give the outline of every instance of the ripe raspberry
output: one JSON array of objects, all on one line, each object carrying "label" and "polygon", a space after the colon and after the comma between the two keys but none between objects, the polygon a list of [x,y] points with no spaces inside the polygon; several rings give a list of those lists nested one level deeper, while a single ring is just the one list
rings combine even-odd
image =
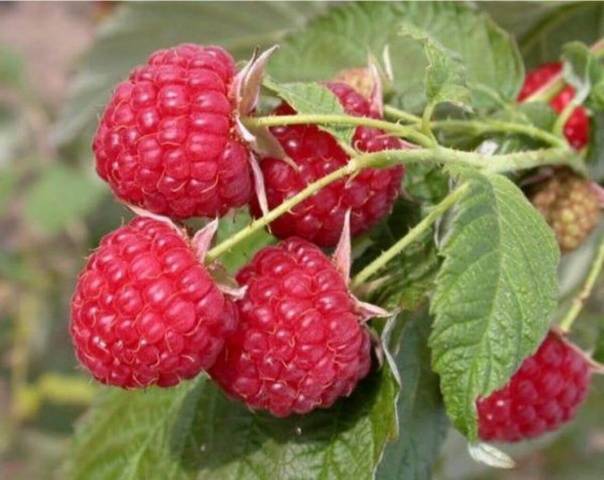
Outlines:
[{"label": "ripe raspberry", "polygon": [[236,332],[227,339],[224,349],[209,374],[231,395],[242,400],[250,407],[269,411],[276,416],[284,417],[293,413],[304,414],[316,408],[328,408],[340,397],[349,395],[360,379],[366,376],[371,365],[370,336],[360,322],[361,317],[347,288],[344,278],[319,248],[301,239],[291,238],[277,245],[263,248],[237,276],[239,283],[248,287],[245,297],[237,303],[241,322]]},{"label": "ripe raspberry", "polygon": [[480,438],[486,441],[496,441],[513,442],[538,436],[545,432],[558,429],[560,425],[572,419],[576,411],[586,396],[591,377],[591,367],[584,357],[574,348],[560,338],[558,334],[550,332],[536,353],[525,360],[506,386],[487,397],[477,400]]},{"label": "ripe raspberry", "polygon": [[[385,169],[364,169],[356,176],[335,181],[270,224],[273,234],[280,238],[299,236],[322,246],[332,246],[336,244],[342,228],[346,211],[351,208],[351,233],[355,235],[366,231],[389,213],[399,192],[404,171],[402,165]],[[260,163],[263,173],[269,208],[274,208],[303,189],[310,183],[343,166],[349,161],[349,157],[332,136],[313,125],[276,126],[270,130],[288,155],[300,167],[297,171],[285,162],[274,158],[264,158]],[[374,152],[383,150],[405,148],[405,142],[372,128],[358,127],[354,136],[354,142],[361,151]],[[349,114],[361,116],[376,116],[370,110],[369,102],[350,87],[341,83],[331,83],[327,85],[339,99],[344,108]],[[294,114],[294,110],[285,103],[275,110],[274,115]],[[254,216],[262,215],[256,203],[251,205]]]},{"label": "ripe raspberry", "polygon": [[72,302],[70,328],[77,356],[81,363],[101,382],[126,388],[144,387],[155,384],[164,387],[173,385],[184,379],[191,378],[212,365],[223,346],[224,337],[236,328],[237,314],[234,305],[223,296],[195,255],[187,241],[166,223],[153,219],[138,217],[128,224],[105,236],[80,275]]},{"label": "ripe raspberry", "polygon": [[[578,106],[573,112],[565,124],[564,131],[566,137],[569,143],[577,150],[582,148],[588,143],[590,126],[587,111],[584,107]],[[562,64],[558,62],[551,62],[543,65],[527,73],[524,84],[517,99],[522,101],[548,82],[552,77],[560,72],[562,68]],[[571,86],[567,86],[555,97],[550,102],[551,107],[558,113],[562,111],[575,95],[575,89]]]},{"label": "ripe raspberry", "polygon": [[560,169],[550,178],[536,186],[530,194],[531,201],[542,214],[555,232],[561,251],[568,252],[578,248],[597,225],[599,218],[599,200],[589,181],[575,174],[570,169]]},{"label": "ripe raspberry", "polygon": [[234,129],[234,105],[229,93],[235,70],[233,58],[220,47],[184,44],[173,48],[153,53],[146,64],[133,69],[128,80],[118,85],[100,121],[93,143],[97,171],[121,200],[159,214],[181,219],[196,216],[212,217],[226,213],[230,208],[242,206],[249,201],[253,190],[248,150],[239,140]]}]

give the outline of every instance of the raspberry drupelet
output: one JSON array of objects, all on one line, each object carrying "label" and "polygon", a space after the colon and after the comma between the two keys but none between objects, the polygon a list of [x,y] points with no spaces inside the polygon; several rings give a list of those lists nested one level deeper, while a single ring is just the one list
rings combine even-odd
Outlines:
[{"label": "raspberry drupelet", "polygon": [[157,51],[150,56],[147,63],[134,69],[128,79],[117,86],[101,118],[93,143],[97,172],[111,187],[116,196],[124,202],[144,208],[152,212],[178,219],[200,216],[211,217],[225,214],[229,209],[247,204],[253,192],[252,174],[249,165],[249,151],[240,140],[234,127],[235,106],[229,91],[235,75],[235,64],[230,54],[220,47],[184,44],[169,49]]},{"label": "raspberry drupelet", "polygon": [[556,430],[563,424],[571,420],[586,396],[591,377],[591,366],[581,353],[565,341],[556,333],[550,332],[535,354],[527,358],[505,387],[477,401],[480,438],[487,441],[514,442],[539,436],[548,431]]},{"label": "raspberry drupelet", "polygon": [[371,362],[371,340],[343,277],[328,257],[316,246],[302,239],[290,238],[275,246],[264,247],[237,276],[240,285],[248,287],[245,296],[237,302],[240,318],[238,330],[227,339],[224,350],[209,373],[228,394],[245,402],[250,408],[266,410],[279,417],[306,413],[314,409],[330,407],[339,397],[349,396],[359,381],[369,373]]},{"label": "raspberry drupelet", "polygon": [[[346,211],[351,209],[351,234],[357,235],[368,230],[389,213],[400,191],[404,170],[402,165],[383,169],[364,169],[356,175],[332,183],[285,214],[271,224],[271,233],[280,238],[298,236],[321,246],[335,246],[341,231]],[[274,208],[303,189],[309,184],[345,165],[351,159],[331,135],[314,125],[277,126],[270,130],[296,165],[297,170],[282,160],[268,157],[261,160],[260,166],[264,175],[264,180],[269,209]],[[354,136],[354,144],[360,151],[369,152],[405,148],[406,142],[373,128],[357,127]],[[348,115],[375,117],[368,100],[344,83],[327,83],[328,88],[337,96]],[[284,102],[273,113],[277,115],[295,114],[294,110]],[[252,211],[256,217],[262,215],[258,205],[253,205]]]},{"label": "raspberry drupelet", "polygon": [[155,385],[166,387],[177,384],[180,380],[192,378],[213,364],[223,346],[225,336],[234,330],[237,322],[237,312],[233,303],[223,295],[198,259],[186,238],[167,223],[150,218],[138,217],[126,225],[105,236],[99,247],[90,257],[78,280],[72,301],[70,330],[78,359],[99,382],[126,388],[139,388]]}]

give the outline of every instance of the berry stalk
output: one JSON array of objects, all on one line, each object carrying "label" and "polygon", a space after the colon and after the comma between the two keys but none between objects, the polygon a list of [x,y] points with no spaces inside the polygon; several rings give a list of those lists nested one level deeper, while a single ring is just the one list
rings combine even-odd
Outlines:
[{"label": "berry stalk", "polygon": [[[545,165],[567,165],[581,172],[584,168],[580,159],[575,152],[570,149],[557,148],[498,155],[482,155],[478,153],[461,151],[437,146],[432,148],[416,149],[389,150],[357,156],[351,159],[349,163],[312,183],[295,195],[291,197],[263,216],[257,219],[228,239],[208,251],[206,258],[207,262],[211,262],[234,247],[250,235],[263,228],[288,211],[329,184],[339,179],[370,167],[377,168],[399,164],[422,163],[431,163],[450,164],[476,168],[484,170],[490,173],[503,173],[521,169],[527,169]],[[276,119],[285,117],[273,117]]]},{"label": "berry stalk", "polygon": [[450,208],[468,192],[469,188],[469,184],[463,184],[448,195],[430,211],[430,213],[415,226],[403,237],[357,274],[351,282],[351,289],[358,287],[381,269],[391,260],[400,253],[408,246],[419,238]]},{"label": "berry stalk", "polygon": [[601,243],[596,257],[583,286],[578,296],[575,297],[570,308],[562,320],[559,325],[560,330],[564,332],[569,332],[574,322],[580,313],[586,301],[589,297],[592,291],[596,281],[604,265],[604,240]]},{"label": "berry stalk", "polygon": [[404,111],[389,105],[384,105],[384,112],[386,116],[396,119],[400,121],[404,121],[413,124],[417,124],[421,123],[422,119],[420,117]]},{"label": "berry stalk", "polygon": [[443,120],[441,121],[435,121],[431,123],[432,128],[436,129],[460,131],[472,131],[478,134],[489,133],[518,133],[534,139],[539,140],[558,148],[566,148],[567,144],[565,140],[544,130],[530,125],[494,120]]},{"label": "berry stalk", "polygon": [[340,115],[330,114],[297,114],[295,115],[272,115],[261,117],[251,117],[243,118],[242,122],[246,127],[251,128],[266,127],[301,124],[321,124],[362,126],[376,128],[396,135],[409,140],[419,145],[426,147],[431,147],[435,145],[435,142],[427,136],[419,132],[415,128],[373,118],[361,116]]}]

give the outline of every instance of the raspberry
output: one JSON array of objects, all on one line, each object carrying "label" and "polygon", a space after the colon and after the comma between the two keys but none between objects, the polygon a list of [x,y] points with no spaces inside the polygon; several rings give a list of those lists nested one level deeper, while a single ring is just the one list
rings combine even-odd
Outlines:
[{"label": "raspberry", "polygon": [[[385,169],[364,169],[355,176],[342,179],[332,183],[285,214],[271,224],[272,233],[281,239],[296,235],[322,246],[332,246],[336,244],[343,225],[346,211],[351,208],[351,231],[353,235],[365,232],[390,212],[394,202],[399,193],[404,171],[402,165]],[[310,183],[343,166],[349,161],[349,157],[332,136],[313,125],[276,126],[270,130],[288,155],[299,167],[297,171],[284,161],[268,157],[259,162],[263,172],[267,198],[269,207],[274,208],[303,189]],[[354,142],[361,151],[374,152],[383,150],[404,148],[405,142],[372,128],[358,127],[354,136]],[[369,102],[350,87],[341,83],[331,83],[327,85],[339,99],[345,110],[350,114],[361,116],[376,116],[371,112]],[[289,105],[283,103],[275,111],[276,116],[296,113]],[[255,216],[262,215],[258,205],[253,203],[252,211]]]},{"label": "raspberry", "polygon": [[[584,107],[578,106],[573,112],[565,124],[564,131],[566,137],[569,143],[577,150],[582,148],[588,143],[589,137],[589,119],[587,111]],[[524,84],[518,97],[518,101],[522,101],[544,85],[554,76],[560,72],[562,68],[562,64],[558,62],[551,62],[543,65],[527,73]],[[562,111],[575,95],[575,89],[571,86],[567,86],[555,97],[550,101],[550,105],[558,114]]]},{"label": "raspberry", "polygon": [[145,387],[153,384],[166,387],[192,377],[213,364],[223,346],[225,336],[235,328],[237,314],[234,304],[225,298],[196,257],[185,238],[164,222],[148,218],[140,217],[104,237],[98,249],[92,254],[78,280],[72,301],[70,330],[78,359],[100,382],[127,388]]},{"label": "raspberry", "polygon": [[290,238],[275,246],[264,247],[236,276],[241,286],[248,286],[245,296],[237,302],[240,318],[238,330],[227,339],[224,350],[209,373],[230,395],[242,400],[251,408],[267,410],[276,416],[284,417],[293,413],[304,414],[316,408],[328,408],[339,398],[350,394],[358,382],[369,373],[371,361],[371,343],[369,333],[361,324],[361,316],[341,274],[319,248],[302,239]]},{"label": "raspberry", "polygon": [[126,202],[160,214],[182,219],[194,216],[213,217],[226,213],[230,208],[245,205],[250,199],[253,189],[248,150],[239,140],[234,129],[234,106],[229,91],[235,73],[234,60],[223,48],[184,44],[173,48],[153,53],[146,64],[133,69],[128,80],[118,85],[100,121],[93,143],[97,172],[111,187],[117,197]]},{"label": "raspberry", "polygon": [[597,225],[599,218],[599,200],[589,181],[575,174],[570,169],[560,169],[550,178],[536,186],[529,195],[533,204],[542,214],[555,233],[562,252],[568,252],[578,248]]},{"label": "raspberry", "polygon": [[506,386],[488,396],[477,401],[480,438],[486,441],[496,441],[513,442],[538,436],[545,432],[558,429],[560,425],[572,419],[578,408],[586,396],[591,377],[591,367],[585,358],[572,346],[562,340],[558,334],[550,332],[535,354],[525,360]]}]

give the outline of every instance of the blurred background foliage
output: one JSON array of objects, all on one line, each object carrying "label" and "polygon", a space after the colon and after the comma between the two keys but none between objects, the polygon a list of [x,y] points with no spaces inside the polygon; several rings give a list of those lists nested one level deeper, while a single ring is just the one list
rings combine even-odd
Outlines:
[{"label": "blurred background foliage", "polygon": [[[323,3],[248,3],[235,6],[228,3],[123,3],[119,2],[43,3],[0,2],[0,479],[60,479],[59,463],[69,452],[69,438],[75,421],[84,411],[98,388],[76,367],[67,330],[71,290],[85,257],[103,234],[119,226],[130,214],[110,197],[109,191],[94,174],[90,145],[95,123],[113,84],[155,49],[184,41],[223,44],[239,59],[246,58],[254,47],[276,43],[288,33],[329,7]],[[604,407],[604,384],[596,381],[588,402],[575,423],[558,434],[511,449],[520,466],[512,472],[490,471],[470,461],[465,453],[465,441],[451,431],[435,475],[445,479],[600,479],[604,470],[604,427],[601,412]],[[591,43],[604,34],[604,2],[484,3],[474,5],[490,13],[498,24],[515,35],[528,68],[558,58],[561,45],[573,39]],[[564,263],[564,291],[573,292],[593,257],[593,246],[602,233],[597,232],[593,240]],[[589,325],[603,324],[604,288],[601,284],[583,315],[593,317]],[[579,336],[588,337],[592,333],[586,326]]]}]

